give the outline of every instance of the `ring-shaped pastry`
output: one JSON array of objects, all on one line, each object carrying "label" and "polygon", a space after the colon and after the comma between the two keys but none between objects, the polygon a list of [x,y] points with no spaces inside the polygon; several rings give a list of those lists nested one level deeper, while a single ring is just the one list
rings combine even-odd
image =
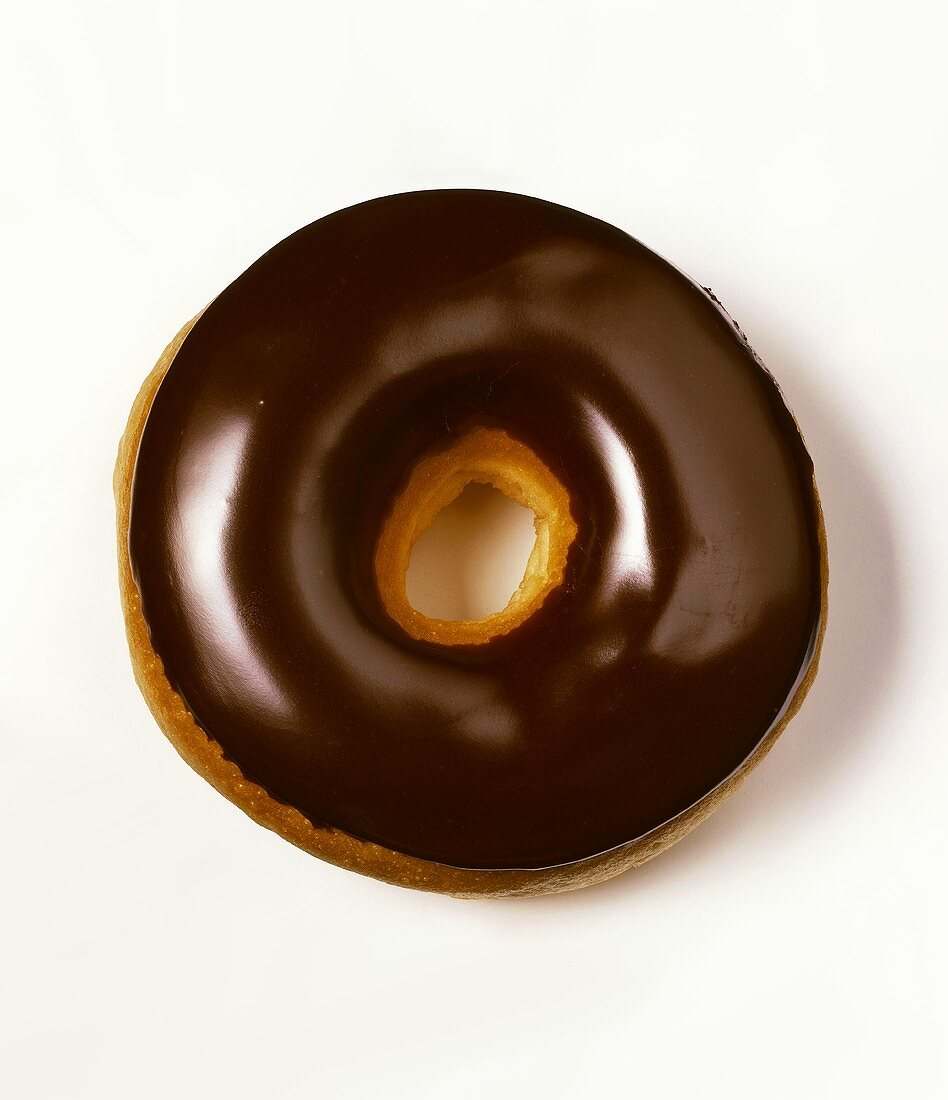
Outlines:
[{"label": "ring-shaped pastry", "polygon": [[[191,765],[252,816],[315,855],[388,881],[461,895],[528,894],[571,888],[607,877],[657,854],[708,814],[765,753],[800,702],[815,672],[826,606],[826,545],[811,461],[776,385],[715,297],[619,229],[559,205],[506,193],[461,190],[408,193],[365,203],[319,220],[277,245],[217,297],[167,348],[134,406],[116,467],[121,589],[138,682],[165,733]],[[404,578],[412,545],[434,516],[472,481],[493,485],[536,512],[537,541],[523,582],[505,610],[479,623],[445,623],[420,614],[406,600]]]}]

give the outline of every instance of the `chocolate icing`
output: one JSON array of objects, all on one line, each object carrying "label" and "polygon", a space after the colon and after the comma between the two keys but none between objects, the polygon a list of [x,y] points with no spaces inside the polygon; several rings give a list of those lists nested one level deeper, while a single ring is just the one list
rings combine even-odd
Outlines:
[{"label": "chocolate icing", "polygon": [[[635,240],[608,224],[540,200],[487,191],[431,191],[377,199],[318,220],[273,248],[213,301],[190,333],[158,390],[146,422],[135,469],[129,536],[131,561],[153,647],[194,718],[246,775],[313,822],[450,866],[534,869],[579,860],[642,836],[686,809],[733,773],[778,721],[813,657],[821,613],[821,563],[811,462],[776,386],[735,326],[706,292]],[[384,614],[373,577],[373,548],[387,508],[418,458],[476,425],[497,426],[531,446],[568,488],[578,529],[563,584],[522,627],[481,647],[442,647],[411,640]]]}]

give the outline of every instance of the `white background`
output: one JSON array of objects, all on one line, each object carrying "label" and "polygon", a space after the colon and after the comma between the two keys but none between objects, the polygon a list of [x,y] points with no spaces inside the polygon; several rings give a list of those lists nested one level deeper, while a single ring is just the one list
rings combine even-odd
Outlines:
[{"label": "white background", "polygon": [[[946,595],[946,100],[944,3],[940,2],[450,2],[75,4],[6,3],[0,40],[2,311],[0,791],[0,1093],[19,1098],[196,1098],[687,1097],[933,1097],[946,1095]],[[520,902],[463,902],[391,888],[321,864],[254,825],[186,768],[160,735],[132,681],[117,596],[110,479],[116,444],[138,384],[176,329],[277,239],[337,207],[396,190],[471,185],[525,192],[574,206],[626,228],[717,292],[776,375],[808,438],[827,513],[831,562],[831,620],[821,674],[800,716],[743,790],[707,824],[647,868],[579,894]]]}]

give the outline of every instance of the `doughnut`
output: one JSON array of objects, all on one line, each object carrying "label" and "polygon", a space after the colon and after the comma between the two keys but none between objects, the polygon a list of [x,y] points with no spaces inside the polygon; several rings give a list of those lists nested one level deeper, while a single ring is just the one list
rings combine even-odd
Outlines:
[{"label": "doughnut", "polygon": [[[618,228],[551,202],[502,192],[443,189],[378,198],[324,217],[272,247],[179,332],[142,385],[121,442],[115,476],[121,597],[135,676],[161,729],[189,765],[252,818],[323,860],[392,883],[464,897],[533,895],[588,886],[646,862],[707,817],[763,757],[795,713],[816,673],[827,607],[826,541],[812,462],[775,381],[714,295]],[[411,607],[405,581],[413,544],[444,509],[471,483],[491,486],[533,512],[536,540],[521,583],[504,609],[477,621],[439,621]]]}]

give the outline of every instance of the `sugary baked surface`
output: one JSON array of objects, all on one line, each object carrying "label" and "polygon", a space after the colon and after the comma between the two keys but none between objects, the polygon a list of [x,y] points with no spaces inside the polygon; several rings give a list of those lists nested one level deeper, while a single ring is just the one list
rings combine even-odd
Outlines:
[{"label": "sugary baked surface", "polygon": [[[393,846],[358,837],[329,818],[333,828],[318,814],[294,810],[295,799],[278,798],[273,783],[261,782],[261,775],[237,762],[243,742],[232,740],[236,728],[218,718],[211,724],[218,737],[208,736],[195,714],[175,678],[170,678],[154,644],[155,618],[145,623],[139,587],[136,583],[129,550],[132,495],[136,456],[139,452],[143,431],[158,389],[190,327],[188,326],[165,352],[137,399],[122,443],[115,478],[119,516],[119,549],[122,595],[135,670],[145,696],[166,735],[190,764],[224,794],[258,821],[316,855],[340,865],[407,886],[465,895],[516,895],[570,889],[608,877],[651,857],[688,831],[732,791],[751,767],[764,755],[797,708],[813,678],[826,618],[826,575],[825,540],[812,477],[800,484],[805,507],[812,508],[818,549],[817,631],[799,677],[776,718],[745,756],[736,758],[734,768],[703,794],[666,820],[626,843],[615,844],[607,850],[551,866],[502,869],[449,866],[439,859],[419,858]],[[540,538],[523,588],[519,608],[517,600],[490,626],[484,646],[489,661],[496,661],[495,646],[504,645],[502,652],[518,652],[510,649],[506,638],[517,638],[517,646],[527,653],[527,638],[536,644],[542,683],[542,661],[548,657],[543,648],[551,639],[559,646],[569,646],[582,619],[571,625],[570,607],[594,606],[583,589],[595,540],[591,541],[591,532],[608,536],[610,518],[604,513],[597,521],[598,527],[590,527],[587,510],[588,498],[580,500],[578,515],[574,515],[576,504],[569,478],[551,468],[550,459],[575,456],[575,443],[569,439],[557,440],[553,448],[541,448],[542,455],[529,444],[516,438],[516,432],[483,423],[457,428],[444,411],[444,426],[448,428],[447,439],[435,447],[420,448],[412,436],[401,453],[416,455],[404,467],[404,473],[394,481],[379,517],[373,554],[368,558],[366,576],[372,574],[377,579],[378,610],[366,605],[368,616],[379,615],[376,628],[386,632],[385,619],[391,623],[393,652],[407,643],[398,641],[397,631],[402,631],[412,645],[419,646],[418,661],[428,661],[436,677],[443,661],[436,656],[426,658],[427,647],[433,646],[448,654],[456,645],[464,662],[464,653],[482,648],[475,631],[485,629],[483,624],[446,626],[413,618],[410,607],[398,603],[404,596],[404,571],[411,543],[437,510],[469,481],[483,480],[532,508],[538,519],[538,527],[549,535],[549,541]],[[499,372],[491,366],[486,393],[494,408],[503,409],[509,385],[518,383],[517,373],[530,367],[519,361]],[[577,726],[575,733],[592,751],[609,728],[587,708],[590,727]],[[178,383],[213,347],[206,341],[190,347],[191,354],[178,373]],[[355,483],[372,488],[365,454],[355,451],[352,456],[353,469],[358,475]],[[710,337],[722,346],[735,341],[740,352],[740,341],[727,327],[717,336],[712,321],[701,320],[701,324],[711,324]],[[449,850],[454,842],[447,834],[440,840],[436,824],[428,833],[431,850]],[[594,711],[600,712],[616,696],[605,690],[591,696]],[[165,650],[166,657],[178,663],[186,657],[185,650],[175,646]],[[538,713],[538,734],[547,730],[557,736],[549,718]],[[541,618],[547,624],[553,615],[559,631],[539,634]],[[574,323],[585,323],[590,305],[581,302]],[[551,293],[534,279],[529,291],[533,296]],[[604,653],[620,653],[611,637],[604,639]],[[481,676],[491,665],[471,664],[473,676]],[[178,401],[179,385],[166,396],[164,415],[170,401]],[[385,442],[383,433],[370,433],[369,439],[381,447]],[[577,649],[577,670],[588,657],[588,650]],[[687,307],[695,310],[695,318],[704,317],[700,300]],[[257,404],[268,409],[271,395],[261,393]],[[246,725],[250,712],[234,713],[252,732],[253,724]],[[785,429],[791,438],[797,433],[788,415]],[[532,625],[527,632],[517,625],[516,615]],[[369,663],[362,672],[372,676],[380,671]],[[444,829],[456,828],[456,824],[435,816],[431,821],[443,820]],[[688,338],[697,349],[698,329]],[[420,680],[414,697],[423,703]],[[652,508],[666,507],[652,495]],[[414,737],[416,732],[408,725],[403,736]],[[452,641],[444,629],[460,631]],[[685,287],[682,293],[690,304],[692,292]],[[649,547],[650,552],[662,552],[661,543]],[[505,631],[503,615],[513,610]],[[517,332],[523,329],[522,312],[517,321]],[[548,371],[549,361],[537,366],[539,371]],[[184,468],[204,476],[194,464]],[[374,775],[366,772],[366,782],[376,783]],[[560,716],[570,717],[570,708],[561,709]],[[359,782],[359,763],[351,778]],[[621,624],[622,616],[603,619]],[[378,711],[382,721],[387,712],[384,706]],[[686,541],[681,543],[687,553],[693,553]],[[523,685],[531,689],[529,672]],[[216,322],[219,331],[222,316],[219,310]],[[702,738],[701,730],[694,728],[695,737]],[[606,265],[604,273],[616,276]],[[531,629],[535,617],[538,624],[537,630]],[[648,449],[641,452],[648,463]],[[319,770],[313,772],[313,779],[318,780]],[[384,694],[378,697],[379,704],[384,703]],[[692,445],[683,438],[682,447]],[[231,740],[232,748],[221,743]],[[549,285],[560,293],[555,282]],[[437,689],[438,679],[430,683]],[[566,286],[574,278],[570,273]],[[552,690],[560,688],[552,681]],[[437,705],[437,693],[431,696]],[[549,414],[555,420],[555,409]],[[374,737],[371,728],[365,732]],[[214,332],[214,323],[207,331]]]}]

